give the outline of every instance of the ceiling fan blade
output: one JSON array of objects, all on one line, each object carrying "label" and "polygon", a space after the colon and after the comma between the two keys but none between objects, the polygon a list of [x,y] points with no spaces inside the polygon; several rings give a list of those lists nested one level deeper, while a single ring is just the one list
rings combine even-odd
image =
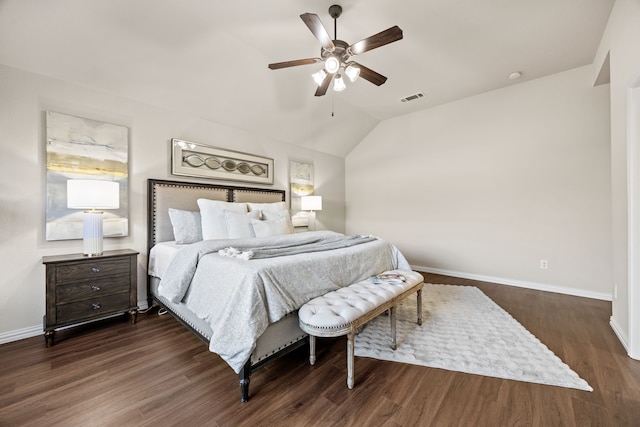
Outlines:
[{"label": "ceiling fan blade", "polygon": [[403,39],[403,31],[397,26],[395,26],[390,28],[353,44],[348,48],[352,55],[356,55],[385,45]]},{"label": "ceiling fan blade", "polygon": [[328,32],[327,32],[320,19],[316,14],[309,13],[305,13],[300,16],[303,21],[311,31],[316,38],[321,44],[324,49],[331,52],[335,49],[335,46]]},{"label": "ceiling fan blade", "polygon": [[315,93],[315,96],[321,96],[325,95],[330,84],[334,76],[333,74],[327,74],[322,82],[318,87]]},{"label": "ceiling fan blade", "polygon": [[354,64],[360,68],[360,72],[359,76],[364,79],[378,86],[379,86],[385,83],[388,78],[374,71],[369,68],[362,65],[354,62]]},{"label": "ceiling fan blade", "polygon": [[308,59],[303,59],[288,61],[281,62],[269,64],[268,67],[273,70],[290,67],[313,64],[321,60],[318,58],[306,58]]}]

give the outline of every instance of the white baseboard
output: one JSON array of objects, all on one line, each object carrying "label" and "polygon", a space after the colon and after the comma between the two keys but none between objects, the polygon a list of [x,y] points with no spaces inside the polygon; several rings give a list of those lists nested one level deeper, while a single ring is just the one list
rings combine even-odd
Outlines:
[{"label": "white baseboard", "polygon": [[[38,325],[21,329],[0,333],[0,345],[3,344],[44,334],[42,325]],[[138,310],[146,310],[148,307],[148,303],[145,299],[144,301],[138,301]]]},{"label": "white baseboard", "polygon": [[539,283],[496,277],[480,275],[468,273],[441,269],[421,266],[412,265],[412,269],[429,273],[437,274],[468,279],[488,282],[530,289],[564,294],[588,298],[608,301],[612,301],[612,294],[591,291]]},{"label": "white baseboard", "polygon": [[42,325],[34,326],[6,332],[0,334],[0,344],[4,344],[10,342],[17,341],[23,339],[29,338],[40,335],[44,334]]},{"label": "white baseboard", "polygon": [[622,332],[622,330],[617,323],[613,317],[612,315],[610,318],[610,325],[616,335],[628,354],[629,354],[629,349],[627,336]]}]

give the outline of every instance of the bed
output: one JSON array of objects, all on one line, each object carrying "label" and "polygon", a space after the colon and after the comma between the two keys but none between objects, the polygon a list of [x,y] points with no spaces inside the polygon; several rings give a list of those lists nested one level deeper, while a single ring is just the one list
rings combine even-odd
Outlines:
[{"label": "bed", "polygon": [[[305,343],[307,336],[299,327],[297,309],[311,299],[383,271],[398,268],[410,269],[405,259],[393,245],[371,236],[347,236],[329,231],[294,233],[285,199],[285,191],[281,190],[150,179],[148,183],[148,246],[149,250],[148,293],[150,300],[166,310],[206,343],[211,351],[220,355],[239,376],[242,402],[248,401],[250,376],[253,371]],[[213,233],[211,218],[222,218],[228,234]],[[183,226],[190,221],[201,226],[202,240],[192,237],[193,230]],[[224,207],[212,217],[208,206]],[[230,212],[237,208],[245,211]],[[239,226],[235,233],[229,232]]]}]

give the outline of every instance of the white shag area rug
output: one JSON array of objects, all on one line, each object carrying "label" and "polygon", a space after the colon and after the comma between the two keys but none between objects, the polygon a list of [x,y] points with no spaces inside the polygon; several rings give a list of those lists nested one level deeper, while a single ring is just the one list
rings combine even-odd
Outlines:
[{"label": "white shag area rug", "polygon": [[388,316],[380,316],[368,323],[356,338],[354,355],[493,377],[592,391],[594,390],[567,365],[510,315],[476,287],[465,286],[425,284],[423,291],[423,323],[420,327],[416,322],[416,297],[412,294],[397,307],[397,348],[394,352],[390,346],[390,325]]}]

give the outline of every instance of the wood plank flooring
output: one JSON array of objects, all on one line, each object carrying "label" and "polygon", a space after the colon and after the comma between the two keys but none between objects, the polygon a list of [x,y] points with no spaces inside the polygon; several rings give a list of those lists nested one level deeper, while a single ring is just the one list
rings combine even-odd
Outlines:
[{"label": "wood plank flooring", "polygon": [[253,374],[250,387],[251,398],[248,403],[241,403],[237,375],[216,355],[208,352],[207,346],[168,315],[158,316],[156,310],[138,316],[139,322],[133,326],[123,317],[57,333],[55,346],[47,349],[42,336],[0,345],[0,426],[334,426],[640,426],[640,362],[629,358],[609,326],[610,303],[601,301],[429,274],[424,274],[428,282],[477,286],[536,336],[595,389],[591,392],[505,380],[356,357],[354,390],[346,388],[345,339],[318,340],[318,360],[315,366],[308,365],[306,348],[299,349]]}]

